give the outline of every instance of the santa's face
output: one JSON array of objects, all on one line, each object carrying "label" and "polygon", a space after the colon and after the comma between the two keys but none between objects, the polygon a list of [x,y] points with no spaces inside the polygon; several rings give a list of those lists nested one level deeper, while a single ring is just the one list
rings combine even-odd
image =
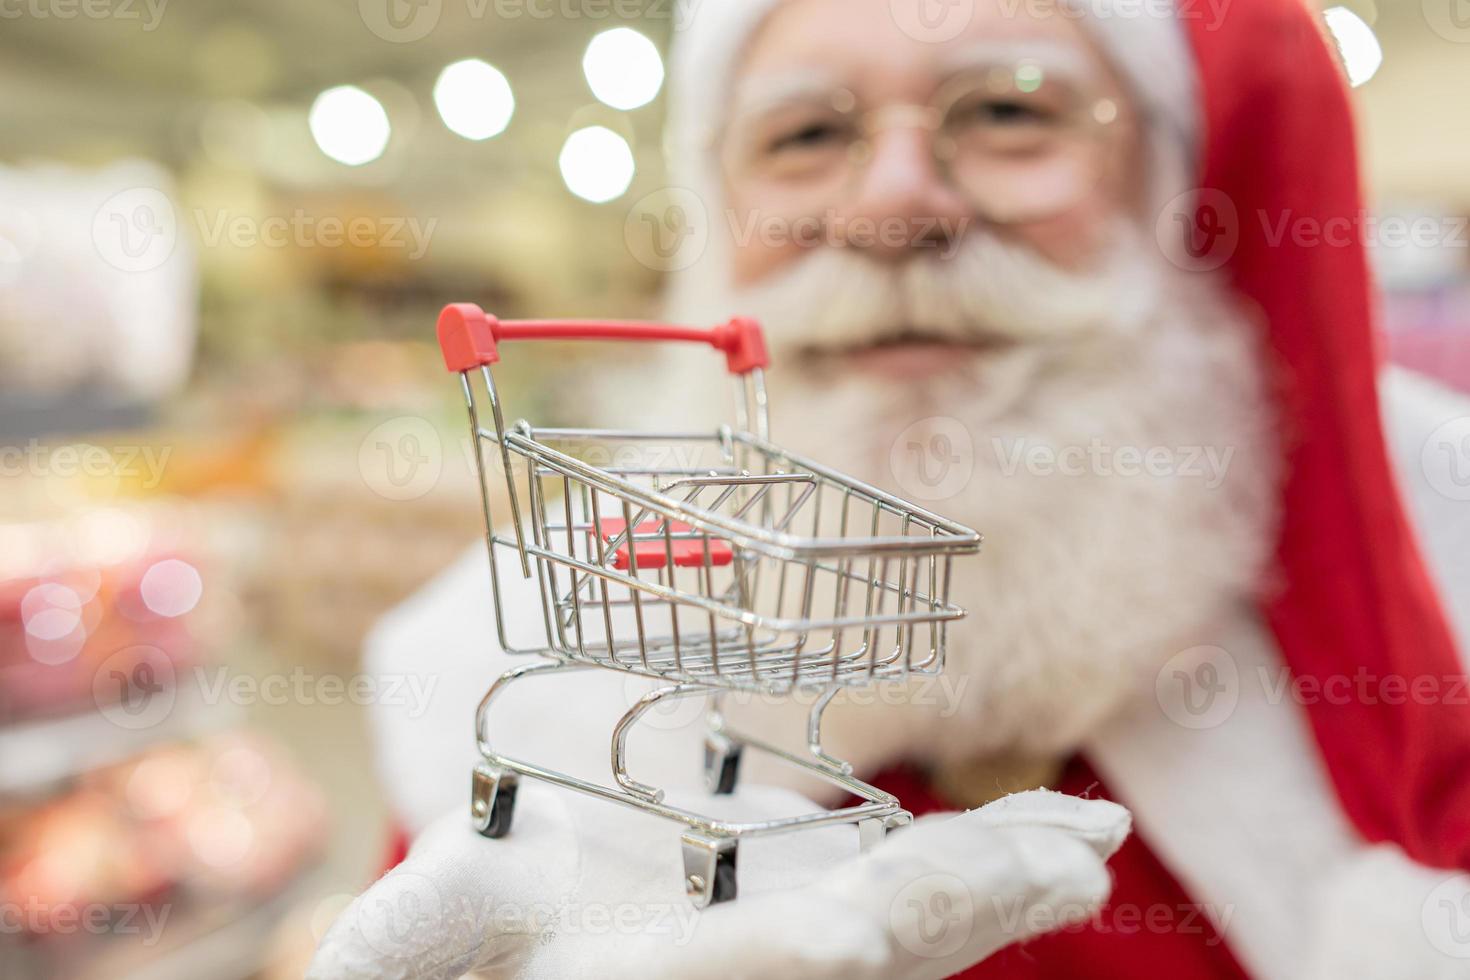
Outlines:
[{"label": "santa's face", "polygon": [[945,30],[940,41],[924,28],[925,0],[786,0],[763,22],[738,63],[724,125],[715,148],[729,213],[732,309],[763,319],[782,363],[911,380],[963,369],[984,373],[985,388],[1011,393],[1024,385],[1040,345],[1111,331],[1125,333],[1154,292],[1153,270],[1136,262],[1147,179],[1139,111],[1126,86],[1074,16],[1064,16],[1047,0],[1023,4],[979,0],[960,31]]},{"label": "santa's face", "polygon": [[[1258,580],[1271,536],[1276,457],[1252,332],[1206,280],[1181,277],[1153,241],[1146,127],[1133,98],[1079,20],[1041,4],[978,0],[964,29],[938,40],[923,28],[924,0],[787,0],[777,6],[742,53],[717,154],[731,219],[733,263],[699,292],[704,302],[763,320],[775,354],[774,401],[777,439],[975,527],[987,535],[986,554],[961,573],[955,591],[973,615],[952,633],[951,672],[966,677],[961,704],[933,705],[949,732],[915,736],[910,713],[886,729],[912,753],[916,737],[954,752],[1060,753],[1078,744],[1171,654],[1189,645]],[[935,462],[961,466],[963,479],[926,483]],[[871,746],[879,730],[865,714],[859,728]]]},{"label": "santa's face", "polygon": [[1136,214],[1142,185],[1137,110],[1125,87],[1074,16],[1064,16],[1047,0],[1022,4],[977,0],[959,31],[926,29],[930,5],[923,0],[789,0],[773,10],[743,54],[719,151],[735,226],[762,230],[737,242],[734,274],[737,285],[751,285],[779,273],[822,245],[852,248],[876,263],[901,263],[949,246],[981,225],[1065,268],[1083,268],[1093,260],[1120,216]]}]

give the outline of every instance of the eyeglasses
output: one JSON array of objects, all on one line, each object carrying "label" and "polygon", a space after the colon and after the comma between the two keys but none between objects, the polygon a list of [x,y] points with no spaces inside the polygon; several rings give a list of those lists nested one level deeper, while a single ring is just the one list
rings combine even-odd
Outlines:
[{"label": "eyeglasses", "polygon": [[735,114],[718,148],[727,179],[745,188],[766,207],[790,215],[808,216],[839,205],[853,192],[872,157],[875,140],[887,128],[912,128],[931,132],[934,162],[953,187],[963,192],[985,219],[1003,223],[1020,223],[1055,216],[1080,202],[1105,179],[1109,169],[1107,134],[1115,129],[1121,111],[1114,99],[1093,97],[1065,76],[1053,77],[1032,61],[955,76],[928,104],[889,104],[868,110],[847,88],[789,96]]}]

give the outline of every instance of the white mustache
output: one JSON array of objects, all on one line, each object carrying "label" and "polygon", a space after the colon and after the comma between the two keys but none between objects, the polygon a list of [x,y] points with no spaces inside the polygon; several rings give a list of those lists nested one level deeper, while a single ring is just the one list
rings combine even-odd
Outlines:
[{"label": "white mustache", "polygon": [[1157,303],[1162,281],[1161,262],[1148,262],[1139,231],[1123,223],[1112,231],[1112,243],[1101,251],[1108,257],[1095,269],[1079,272],[1062,269],[1030,250],[983,230],[972,230],[951,255],[927,254],[890,266],[868,258],[855,248],[819,248],[771,280],[736,292],[736,308],[764,323],[774,346],[792,348],[858,347],[903,333],[917,333],[962,342],[998,340],[1025,342],[1060,340],[1105,331],[1129,335]]}]

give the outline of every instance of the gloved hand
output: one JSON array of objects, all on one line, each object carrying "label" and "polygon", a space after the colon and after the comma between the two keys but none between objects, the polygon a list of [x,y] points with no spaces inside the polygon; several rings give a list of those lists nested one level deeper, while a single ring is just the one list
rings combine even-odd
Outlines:
[{"label": "gloved hand", "polygon": [[[420,835],[406,861],[358,897],[324,936],[307,980],[449,980],[474,970],[495,978],[635,977],[648,978],[940,978],[961,970],[1008,945],[1086,918],[1111,889],[1104,863],[1130,831],[1130,815],[1118,805],[1038,791],[1014,795],[972,812],[925,817],[859,856],[856,830],[849,825],[741,840],[738,855],[739,898],[698,913],[683,895],[680,824],[523,779],[510,835],[493,841],[477,835],[464,808],[446,815]],[[796,793],[752,785],[729,797],[671,793],[670,803],[732,819],[750,820],[809,812],[813,806]]]}]

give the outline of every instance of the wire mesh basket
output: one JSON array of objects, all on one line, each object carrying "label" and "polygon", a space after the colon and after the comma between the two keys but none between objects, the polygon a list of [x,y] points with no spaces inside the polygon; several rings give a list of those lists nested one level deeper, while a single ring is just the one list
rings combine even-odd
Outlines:
[{"label": "wire mesh basket", "polygon": [[[769,360],[760,327],[745,318],[711,329],[606,321],[499,321],[469,303],[446,307],[437,329],[447,367],[460,376],[470,420],[485,517],[497,630],[504,650],[546,658],[501,676],[480,706],[476,729],[485,763],[475,773],[473,807],[478,829],[491,838],[508,832],[517,775],[528,775],[683,821],[688,892],[698,906],[734,897],[734,845],[741,836],[837,822],[858,823],[863,841],[908,819],[894,798],[853,778],[851,768],[820,749],[821,713],[842,687],[933,674],[943,669],[948,625],[966,614],[949,600],[953,560],[979,551],[978,533],[771,443],[764,372]],[[507,427],[491,368],[500,360],[499,343],[526,340],[677,341],[703,343],[723,353],[737,386],[733,422],[710,432],[538,428],[523,420]],[[715,697],[707,743],[707,781],[715,792],[733,791],[741,748],[748,745],[769,751],[863,797],[863,805],[759,824],[731,825],[667,806],[661,791],[629,777],[624,752],[629,728],[659,700],[744,689],[783,694],[797,688],[819,691],[808,722],[809,757],[798,757],[727,728]],[[498,755],[485,736],[489,707],[506,686],[528,675],[592,667],[617,670],[670,682],[632,706],[613,733],[614,789]],[[513,646],[506,637],[508,602],[496,550],[511,554],[539,597],[540,624],[541,646]],[[498,530],[492,502],[502,488],[510,510],[508,527]]]}]

